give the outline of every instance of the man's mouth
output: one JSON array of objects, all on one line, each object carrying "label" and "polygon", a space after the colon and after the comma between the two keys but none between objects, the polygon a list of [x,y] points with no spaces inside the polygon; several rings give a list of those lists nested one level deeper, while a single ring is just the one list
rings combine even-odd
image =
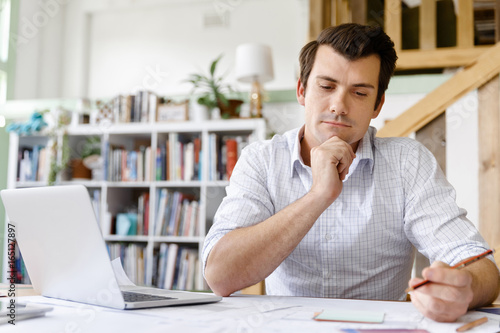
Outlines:
[{"label": "man's mouth", "polygon": [[321,121],[324,123],[330,126],[335,127],[349,127],[351,126],[347,124],[342,122],[332,121]]}]

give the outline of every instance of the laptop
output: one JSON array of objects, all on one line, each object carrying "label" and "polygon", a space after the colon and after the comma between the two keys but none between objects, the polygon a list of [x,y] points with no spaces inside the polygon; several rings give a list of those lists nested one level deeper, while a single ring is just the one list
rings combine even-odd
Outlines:
[{"label": "laptop", "polygon": [[43,296],[118,309],[132,309],[192,304],[208,303],[220,301],[222,297],[211,294],[169,290],[138,286],[119,286],[113,270],[106,246],[96,219],[87,189],[82,185],[58,186],[2,190],[0,194],[10,221],[5,222],[15,225],[15,236],[34,289]]}]

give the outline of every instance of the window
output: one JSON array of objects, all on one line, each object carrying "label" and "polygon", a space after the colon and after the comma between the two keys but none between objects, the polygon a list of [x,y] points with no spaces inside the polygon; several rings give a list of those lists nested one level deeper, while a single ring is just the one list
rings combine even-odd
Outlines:
[{"label": "window", "polygon": [[9,35],[10,21],[11,7],[10,9],[11,0],[0,0],[0,62],[5,64],[8,60],[9,44]]},{"label": "window", "polygon": [[0,104],[5,103],[6,101],[7,82],[7,75],[4,71],[0,71]]},{"label": "window", "polygon": [[4,103],[7,98],[7,91],[10,83],[8,80],[13,78],[11,68],[13,64],[12,59],[12,51],[9,58],[9,46],[12,9],[11,7],[12,0],[0,0],[0,103]]}]

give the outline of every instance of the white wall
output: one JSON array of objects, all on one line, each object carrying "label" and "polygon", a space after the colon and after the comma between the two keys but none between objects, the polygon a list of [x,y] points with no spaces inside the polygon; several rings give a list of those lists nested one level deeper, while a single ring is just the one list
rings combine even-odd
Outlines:
[{"label": "white wall", "polygon": [[[162,95],[185,93],[190,90],[190,85],[181,83],[192,71],[207,70],[210,62],[223,52],[225,56],[220,64],[221,73],[228,72],[228,82],[233,83],[234,52],[239,43],[258,42],[271,45],[274,59],[275,79],[266,85],[266,89],[289,89],[295,86],[298,53],[306,40],[308,23],[308,0],[144,0],[140,1],[120,0],[112,1],[90,0],[46,0],[41,2],[22,1],[20,10],[19,35],[27,41],[19,49],[16,76],[15,99],[101,97],[111,97],[120,93],[132,93],[137,87],[148,88]],[[209,14],[225,18],[226,24],[218,27],[203,27],[204,16]],[[239,89],[248,90],[249,86],[242,84]]]},{"label": "white wall", "polygon": [[468,211],[468,217],[477,227],[479,220],[479,188],[478,177],[479,171],[478,130],[478,96],[477,90],[468,94],[447,109],[446,122],[446,140],[447,178],[457,191],[457,203]]},{"label": "white wall", "polygon": [[[235,49],[239,44],[249,42],[260,42],[271,46],[274,58],[275,79],[266,85],[266,89],[289,89],[295,86],[295,71],[298,54],[305,40],[305,24],[306,20],[299,1],[281,0],[271,1],[243,1],[220,15],[227,15],[227,27],[207,28],[203,26],[203,18],[205,14],[218,15],[212,2],[204,2],[187,5],[149,7],[140,10],[126,9],[118,11],[104,11],[95,13],[91,19],[91,37],[89,71],[89,96],[93,98],[134,91],[136,87],[145,87],[152,86],[154,90],[163,95],[189,92],[191,85],[180,82],[186,79],[189,73],[201,71],[207,73],[210,62],[221,54],[225,54],[219,65],[219,73],[228,72],[227,81],[234,82],[233,74]],[[160,73],[154,78],[150,72]],[[242,89],[249,89],[249,85],[242,85]]]}]

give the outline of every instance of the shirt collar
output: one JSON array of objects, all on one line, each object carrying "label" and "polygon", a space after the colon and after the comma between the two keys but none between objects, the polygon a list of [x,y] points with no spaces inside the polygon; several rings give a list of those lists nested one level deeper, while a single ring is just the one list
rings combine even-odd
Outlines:
[{"label": "shirt collar", "polygon": [[305,164],[304,164],[300,153],[301,151],[301,147],[300,142],[304,134],[305,129],[305,125],[304,125],[295,133],[298,133],[290,138],[293,140],[290,145],[291,149],[292,149],[291,153],[290,168],[290,177],[293,177],[294,169],[296,164],[301,164],[304,168]]},{"label": "shirt collar", "polygon": [[[373,173],[374,160],[373,155],[373,139],[376,133],[376,129],[373,127],[369,127],[363,138],[361,139],[356,152],[356,157],[350,167],[349,172],[344,181],[346,181],[355,170],[359,164],[363,160],[367,160],[367,163],[369,163],[370,173]],[[290,144],[291,149],[290,172],[290,177],[293,177],[294,170],[295,164],[300,164],[305,167],[300,153],[301,149],[300,141],[304,134],[305,128],[305,124],[299,129],[297,130],[296,135],[292,136]]]},{"label": "shirt collar", "polygon": [[362,160],[366,160],[369,166],[371,175],[373,172],[374,161],[373,154],[373,139],[377,130],[373,127],[369,127],[363,138],[359,142],[356,153],[356,157],[353,161],[349,169],[349,173],[345,176],[344,182],[352,175]]}]

